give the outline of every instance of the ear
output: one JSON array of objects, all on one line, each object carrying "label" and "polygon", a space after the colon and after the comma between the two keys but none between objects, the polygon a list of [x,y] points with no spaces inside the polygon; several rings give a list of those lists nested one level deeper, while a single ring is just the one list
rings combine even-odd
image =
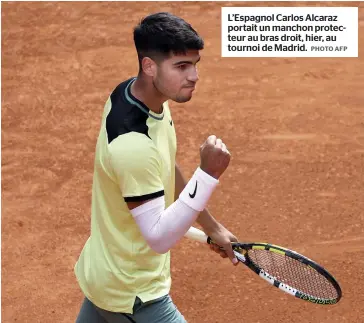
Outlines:
[{"label": "ear", "polygon": [[142,69],[145,74],[149,76],[154,77],[155,76],[157,71],[157,67],[156,62],[155,62],[150,58],[148,57],[144,57],[142,60]]}]

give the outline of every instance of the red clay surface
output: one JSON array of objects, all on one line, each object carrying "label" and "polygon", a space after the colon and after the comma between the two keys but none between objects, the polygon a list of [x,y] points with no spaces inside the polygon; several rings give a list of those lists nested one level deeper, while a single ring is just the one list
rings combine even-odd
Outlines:
[{"label": "red clay surface", "polygon": [[[199,68],[200,81],[192,101],[182,105],[171,103],[179,142],[178,160],[186,176],[190,176],[199,162],[199,146],[211,133],[222,137],[232,153],[231,164],[209,206],[211,213],[244,241],[266,241],[292,248],[307,255],[327,267],[341,283],[344,295],[342,301],[335,306],[324,307],[297,300],[268,285],[243,266],[235,267],[206,248],[197,249],[198,244],[184,239],[172,252],[173,299],[189,322],[230,323],[246,322],[259,323],[317,322],[322,323],[344,322],[363,323],[364,229],[364,62],[362,57],[364,46],[364,3],[320,3],[333,6],[359,6],[359,58],[265,58],[220,58],[220,8],[226,4],[221,2],[157,3],[46,3],[2,2],[2,323],[21,322],[66,323],[75,321],[83,297],[73,275],[73,266],[89,233],[90,205],[94,151],[103,105],[111,90],[121,81],[137,73],[137,63],[132,40],[132,28],[142,16],[160,10],[168,10],[189,20],[205,39],[206,45]],[[290,6],[299,5],[290,3],[234,3],[230,5]],[[300,5],[320,6],[312,2]]]}]

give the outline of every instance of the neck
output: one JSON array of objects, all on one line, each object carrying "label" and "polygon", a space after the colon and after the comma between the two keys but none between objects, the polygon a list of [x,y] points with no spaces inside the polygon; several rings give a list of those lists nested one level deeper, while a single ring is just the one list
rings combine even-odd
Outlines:
[{"label": "neck", "polygon": [[163,109],[162,105],[167,99],[154,87],[153,83],[149,81],[142,75],[138,75],[138,76],[131,86],[130,90],[133,96],[134,96],[139,100],[143,102],[150,110],[158,114],[162,113]]}]

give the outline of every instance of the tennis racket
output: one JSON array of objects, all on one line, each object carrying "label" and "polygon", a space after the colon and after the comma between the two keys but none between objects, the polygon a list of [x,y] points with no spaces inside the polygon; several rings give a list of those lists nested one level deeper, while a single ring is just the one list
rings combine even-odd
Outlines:
[{"label": "tennis racket", "polygon": [[[278,246],[266,243],[247,243],[233,242],[232,245],[234,253],[238,260],[270,284],[295,297],[312,303],[324,305],[332,305],[338,303],[341,298],[342,294],[341,288],[335,278],[326,270],[321,266],[312,260],[294,251]],[[200,242],[210,244],[214,242],[202,231],[192,226],[185,235],[186,238]]]}]

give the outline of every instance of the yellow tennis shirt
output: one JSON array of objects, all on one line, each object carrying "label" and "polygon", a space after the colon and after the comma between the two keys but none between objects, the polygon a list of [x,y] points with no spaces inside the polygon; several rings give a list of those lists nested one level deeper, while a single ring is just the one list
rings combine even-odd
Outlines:
[{"label": "yellow tennis shirt", "polygon": [[163,111],[160,115],[153,112],[145,105],[131,94],[130,87],[135,78],[131,78],[118,85],[112,93],[105,104],[100,132],[97,141],[94,164],[94,173],[92,190],[91,231],[90,236],[85,244],[74,269],[79,285],[85,296],[97,306],[109,311],[131,313],[136,295],[144,302],[169,294],[171,284],[170,267],[170,253],[158,254],[150,248],[141,234],[127,206],[127,201],[140,201],[156,197],[165,196],[166,208],[174,202],[175,177],[176,135],[167,101],[163,105]]}]

